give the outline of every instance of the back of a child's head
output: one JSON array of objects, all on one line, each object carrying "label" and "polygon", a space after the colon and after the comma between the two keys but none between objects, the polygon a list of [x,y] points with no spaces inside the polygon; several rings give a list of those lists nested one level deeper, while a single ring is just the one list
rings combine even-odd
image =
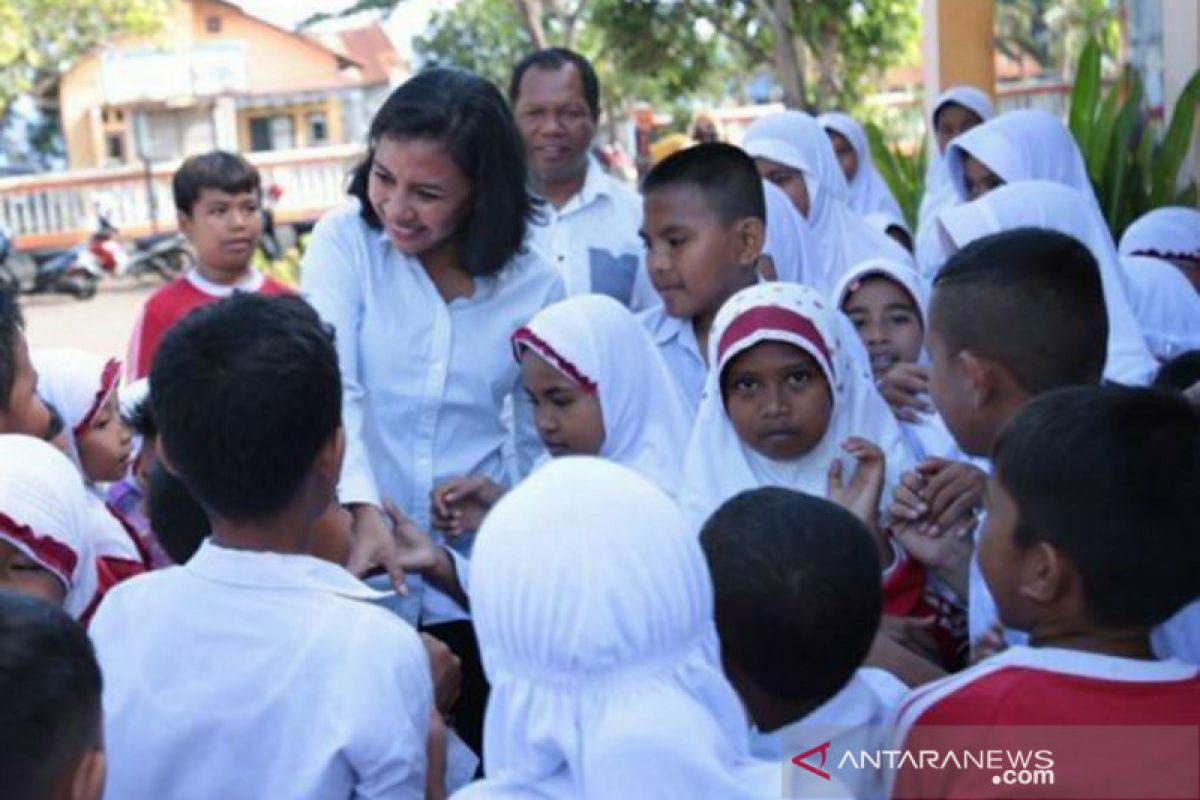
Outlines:
[{"label": "back of a child's head", "polygon": [[15,291],[5,285],[0,287],[0,411],[7,411],[16,376],[17,366],[16,362],[18,337],[23,333],[23,318]]},{"label": "back of a child's head", "polygon": [[1197,384],[1200,380],[1200,350],[1191,350],[1177,356],[1161,366],[1153,382],[1154,387],[1181,392]]},{"label": "back of a child's head", "polygon": [[1018,519],[1014,539],[1020,548],[1046,541],[1066,557],[1078,573],[1087,615],[1092,623],[1103,628],[1152,627],[1200,595],[1200,547],[1196,536],[1200,505],[1200,414],[1180,396],[1151,389],[1100,386],[1067,388],[1033,399],[1000,434],[993,453],[998,480],[1015,505]]},{"label": "back of a child's head", "polygon": [[193,156],[184,161],[172,177],[172,187],[175,206],[178,212],[190,216],[203,189],[213,189],[229,194],[253,193],[257,196],[261,194],[261,180],[258,170],[240,155],[225,151],[215,150],[204,154]]},{"label": "back of a child's head", "polygon": [[739,148],[723,143],[716,142],[702,144],[679,151],[655,165],[644,178],[642,188],[644,195],[667,189],[686,188],[698,192],[724,225],[745,218],[752,218],[766,222],[766,204],[762,181],[752,158]]},{"label": "back of a child's head", "polygon": [[871,535],[855,516],[825,499],[770,486],[740,493],[723,504],[706,522],[700,536],[713,579],[715,614],[724,659],[750,678],[762,692],[793,704],[815,707],[838,693],[865,659],[880,621],[882,600],[879,559]]},{"label": "back of a child's head", "polygon": [[203,509],[183,483],[160,462],[154,464],[148,472],[145,500],[146,513],[151,529],[171,560],[178,564],[186,563],[199,548],[211,531],[209,520]]},{"label": "back of a child's head", "polygon": [[1085,245],[1068,235],[1043,229],[1021,228],[983,237],[962,248],[948,260],[935,278],[930,325],[952,354],[965,350],[1003,364],[1023,390],[1032,396],[1063,386],[1098,384],[1106,361],[1108,322],[1099,270],[1096,259]]},{"label": "back of a child's head", "polygon": [[331,331],[321,322],[315,311],[300,298],[241,293],[196,311],[168,331],[156,353],[149,378],[161,448],[169,466],[207,511],[227,519],[248,521],[266,518],[283,510],[293,500],[322,450],[341,427],[341,384]]},{"label": "back of a child's head", "polygon": [[[0,590],[0,722],[0,788],[7,800],[43,800],[54,797],[79,796],[69,791],[83,789],[83,797],[96,798],[103,784],[101,674],[90,642],[84,630],[62,610],[39,599]],[[89,753],[94,754],[84,779],[76,777]]]}]

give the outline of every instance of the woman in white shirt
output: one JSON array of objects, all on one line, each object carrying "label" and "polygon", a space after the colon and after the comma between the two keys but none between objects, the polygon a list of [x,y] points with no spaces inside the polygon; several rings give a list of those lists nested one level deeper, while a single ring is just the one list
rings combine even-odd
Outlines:
[{"label": "woman in white shirt", "polygon": [[[404,576],[394,556],[390,527],[382,510],[387,498],[427,531],[431,528],[430,497],[434,487],[453,477],[477,473],[506,486],[542,452],[508,341],[540,309],[564,296],[560,279],[554,269],[522,248],[536,204],[528,192],[524,148],[505,100],[489,82],[464,70],[436,69],[419,74],[395,90],[374,117],[369,133],[368,154],[351,175],[351,203],[328,213],[317,226],[304,261],[302,291],[335,332],[343,387],[343,413],[347,444],[338,497],[355,515],[355,541],[349,567],[358,573],[382,562],[403,593]],[[423,624],[464,620],[467,612],[447,596],[428,586],[421,594]],[[515,434],[515,459],[505,458]],[[415,580],[406,593],[418,594]]]}]

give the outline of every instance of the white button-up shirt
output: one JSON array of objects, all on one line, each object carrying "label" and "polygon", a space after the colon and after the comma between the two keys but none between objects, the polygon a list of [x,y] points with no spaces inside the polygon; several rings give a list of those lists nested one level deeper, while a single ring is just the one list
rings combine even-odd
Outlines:
[{"label": "white button-up shirt", "polygon": [[104,680],[103,699],[109,770],[105,797],[121,800],[312,798],[423,798],[426,770],[426,739],[433,700],[429,661],[415,630],[389,612],[368,602],[380,596],[341,568],[310,556],[228,549],[209,541],[183,566],[149,573],[116,586],[104,599],[90,628]]},{"label": "white button-up shirt", "polygon": [[638,318],[655,342],[664,361],[688,403],[693,416],[698,410],[707,372],[707,364],[701,352],[691,320],[675,318],[668,315],[661,304],[638,314]]},{"label": "white button-up shirt", "polygon": [[545,202],[530,232],[530,245],[545,261],[558,269],[563,278],[567,293],[571,295],[594,293],[606,294],[635,309],[647,300],[657,300],[635,289],[641,269],[644,248],[639,235],[643,212],[641,196],[606,172],[590,158],[588,169],[582,189],[558,210]]}]

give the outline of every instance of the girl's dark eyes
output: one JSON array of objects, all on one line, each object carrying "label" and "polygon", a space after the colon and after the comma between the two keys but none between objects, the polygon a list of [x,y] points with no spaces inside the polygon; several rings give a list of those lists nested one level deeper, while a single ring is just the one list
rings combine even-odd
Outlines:
[{"label": "girl's dark eyes", "polygon": [[806,370],[797,370],[789,374],[788,377],[789,382],[796,384],[804,384],[811,380],[812,376],[810,372]]}]

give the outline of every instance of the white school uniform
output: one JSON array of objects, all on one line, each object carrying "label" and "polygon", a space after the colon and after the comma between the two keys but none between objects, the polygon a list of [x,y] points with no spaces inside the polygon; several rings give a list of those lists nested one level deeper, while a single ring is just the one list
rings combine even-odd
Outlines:
[{"label": "white school uniform", "polygon": [[484,731],[484,765],[489,778],[462,791],[455,798],[660,798],[667,800],[762,798],[777,796],[780,784],[779,766],[753,761],[748,752],[748,722],[740,700],[722,673],[713,614],[713,590],[704,554],[671,498],[631,470],[598,458],[573,456],[552,460],[508,494],[488,513],[475,547],[471,599],[483,662],[491,685]]},{"label": "white school uniform", "polygon": [[810,209],[806,219],[812,234],[818,269],[805,275],[816,289],[827,291],[851,265],[871,257],[892,257],[904,262],[912,258],[895,240],[874,229],[849,207],[846,182],[824,128],[810,115],[795,110],[760,118],[747,129],[742,146],[751,156],[766,158],[802,172],[810,200]]},{"label": "white school uniform", "polygon": [[973,201],[942,212],[939,219],[949,250],[953,251],[983,236],[1022,227],[1037,227],[1068,234],[1085,244],[1098,261],[1109,325],[1108,353],[1104,373],[1105,379],[1132,385],[1144,385],[1153,378],[1158,366],[1150,353],[1129,303],[1111,236],[1093,200],[1061,183],[1044,180],[1021,180],[1000,187]]},{"label": "white school uniform", "polygon": [[103,703],[109,768],[106,797],[121,800],[304,798],[424,798],[426,738],[433,705],[429,662],[418,635],[406,623],[368,601],[381,596],[341,568],[311,556],[229,549],[207,540],[188,563],[126,581],[108,593],[90,629],[104,677]]},{"label": "white school uniform", "polygon": [[[503,452],[514,434],[519,473],[525,474],[544,453],[510,348],[509,336],[542,308],[563,297],[559,275],[532,253],[518,255],[495,276],[475,279],[475,295],[445,303],[418,259],[398,252],[384,232],[370,228],[360,216],[357,200],[327,214],[317,226],[304,260],[303,293],[325,321],[334,326],[343,388],[343,422],[346,434],[346,453],[339,489],[340,502],[379,505],[389,497],[421,528],[430,530],[430,495],[435,487],[454,477],[481,473],[503,487],[511,484]],[[443,594],[428,586],[423,593],[425,622],[467,619],[467,614]],[[501,412],[511,400],[515,431],[508,430]]]},{"label": "white school uniform", "polygon": [[809,225],[782,190],[771,182],[763,180],[763,186],[767,217],[766,222],[766,234],[763,251],[772,258],[779,281],[814,285],[824,279]]},{"label": "white school uniform", "polygon": [[539,356],[590,395],[597,396],[604,424],[604,437],[599,456],[631,468],[673,497],[678,488],[691,420],[690,407],[665,366],[655,344],[631,312],[611,298],[600,295],[580,295],[546,307],[512,337],[517,361],[528,350]]},{"label": "white school uniform", "polygon": [[[844,459],[840,445],[849,436],[860,436],[881,448],[887,461],[883,506],[887,504],[901,474],[914,463],[894,416],[874,385],[864,347],[848,318],[813,288],[791,284],[765,283],[740,291],[724,305],[714,323],[709,345],[709,369],[701,405],[689,443],[679,500],[695,530],[726,500],[745,490],[774,485],[822,497],[826,496],[828,472],[835,459]],[[828,382],[833,396],[831,417],[825,434],[811,452],[789,462],[777,462],[758,454],[740,440],[726,412],[721,389],[721,373],[736,355],[763,341],[780,341],[800,348],[815,360]],[[853,461],[845,463],[845,476],[853,476]]]},{"label": "white school uniform", "polygon": [[1178,259],[1191,261],[1200,267],[1200,210],[1178,206],[1169,206],[1154,209],[1136,220],[1126,229],[1121,238],[1118,249],[1121,256],[1149,256],[1164,259]]},{"label": "white school uniform", "polygon": [[1154,357],[1160,361],[1168,361],[1185,352],[1200,349],[1200,296],[1182,271],[1169,262],[1151,256],[1121,256],[1120,262],[1131,306],[1147,345]]},{"label": "white school uniform", "polygon": [[880,213],[900,224],[904,225],[904,215],[890,188],[874,164],[866,133],[861,123],[845,113],[832,112],[819,115],[816,120],[826,129],[842,135],[849,143],[857,156],[858,166],[854,176],[847,181],[848,194],[847,203],[852,210],[863,216]]},{"label": "white school uniform", "polygon": [[929,119],[929,141],[924,190],[918,217],[918,227],[915,243],[917,263],[922,275],[928,280],[932,279],[944,260],[936,218],[939,211],[959,203],[959,197],[952,184],[944,153],[938,148],[934,120],[940,110],[951,103],[964,107],[976,114],[983,123],[995,117],[995,110],[990,97],[987,93],[973,86],[961,85],[952,87],[937,98],[932,106]]},{"label": "white school uniform", "polygon": [[606,294],[627,306],[639,307],[641,292],[635,292],[644,247],[639,236],[643,210],[641,197],[633,189],[606,173],[594,159],[589,158],[584,182],[579,192],[557,209],[547,202],[541,206],[530,226],[528,245],[545,262],[559,270],[567,295],[594,293]]},{"label": "white school uniform", "polygon": [[62,583],[65,594],[63,605],[65,611],[75,619],[85,618],[96,600],[99,588],[96,561],[89,527],[88,494],[76,469],[66,457],[53,446],[36,438],[24,435],[4,434],[0,436],[0,538],[38,563]]},{"label": "white school uniform", "polygon": [[689,420],[694,418],[698,410],[707,372],[707,364],[703,355],[691,320],[675,318],[667,314],[664,306],[660,305],[638,314],[638,319],[653,340],[668,371],[688,407]]}]

